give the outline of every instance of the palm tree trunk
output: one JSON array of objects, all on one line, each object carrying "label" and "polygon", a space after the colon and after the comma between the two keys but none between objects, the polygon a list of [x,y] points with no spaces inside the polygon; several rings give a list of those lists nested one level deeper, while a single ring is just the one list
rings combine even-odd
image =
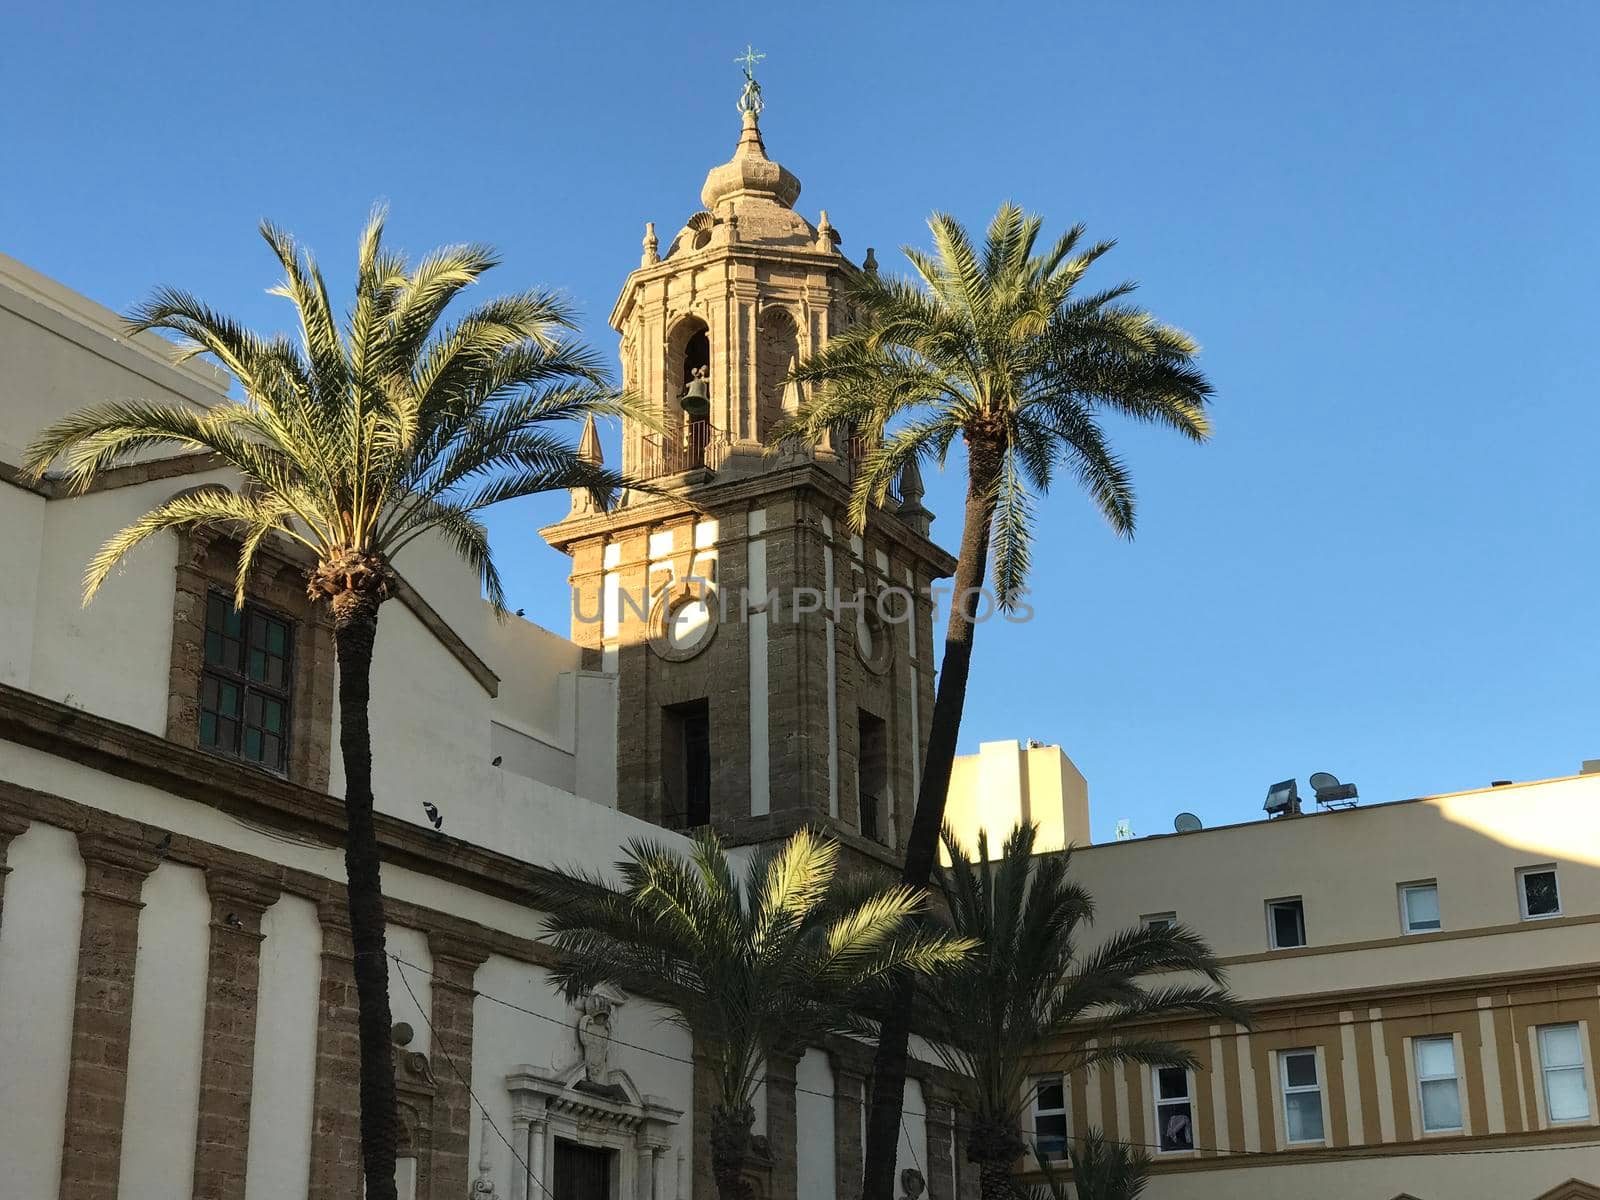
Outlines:
[{"label": "palm tree trunk", "polygon": [[396,1110],[384,910],[372,786],[372,747],[369,720],[370,676],[379,604],[367,595],[347,593],[334,602],[334,635],[339,672],[340,738],[345,774],[347,896],[354,950],[354,971],[358,1003],[361,1143],[367,1200],[396,1200],[395,1170],[397,1143]]},{"label": "palm tree trunk", "polygon": [[1015,1178],[1015,1165],[1027,1149],[1014,1123],[1007,1120],[997,1120],[979,1115],[975,1118],[965,1151],[969,1160],[979,1168],[980,1200],[1015,1200],[1025,1194]]},{"label": "palm tree trunk", "polygon": [[[902,881],[917,888],[928,885],[935,863],[967,687],[981,589],[985,579],[991,529],[996,506],[995,487],[1001,463],[998,447],[974,441],[968,444],[969,481],[945,647],[941,664],[927,752],[906,849]],[[900,980],[881,1024],[874,1064],[864,1153],[863,1200],[893,1200],[914,983],[909,975]]]},{"label": "palm tree trunk", "polygon": [[735,1111],[719,1103],[712,1111],[710,1132],[712,1173],[720,1200],[755,1200],[755,1192],[744,1172],[751,1146],[751,1131],[754,1121],[754,1111],[747,1105]]}]

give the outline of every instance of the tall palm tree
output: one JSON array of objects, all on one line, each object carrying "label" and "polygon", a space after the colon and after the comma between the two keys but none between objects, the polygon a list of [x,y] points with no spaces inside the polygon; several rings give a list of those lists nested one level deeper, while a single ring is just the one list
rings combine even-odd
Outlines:
[{"label": "tall palm tree", "polygon": [[623,409],[593,356],[571,338],[572,314],[552,293],[530,292],[490,300],[445,324],[451,299],[498,262],[492,249],[475,245],[440,249],[412,266],[382,245],[384,217],[376,212],[360,238],[354,305],[342,321],[334,314],[320,269],[286,232],[264,222],[261,232],[287,275],[275,292],[292,301],[301,337],[259,336],[185,292],[162,288],[129,316],[130,333],[161,329],[177,336],[179,361],[209,354],[236,379],[243,399],[206,408],[131,400],[98,404],[48,427],[27,452],[36,479],[60,459],[67,485],[81,493],[99,473],[155,446],[211,452],[240,476],[239,488],[205,487],[170,499],[111,537],[89,563],[84,582],[85,605],[126,554],[163,530],[214,529],[238,541],[236,602],[242,605],[252,563],[269,537],[300,544],[314,558],[307,593],[331,610],[336,651],[347,827],[345,853],[359,1011],[361,1136],[367,1195],[375,1200],[395,1197],[396,1120],[379,851],[374,821],[368,687],[380,606],[393,592],[395,557],[420,536],[440,537],[475,569],[490,602],[503,614],[504,596],[479,511],[496,502],[557,489],[584,488],[605,504],[624,480],[584,461],[552,429],[557,423]]},{"label": "tall palm tree", "polygon": [[[1035,503],[1063,469],[1085,489],[1118,536],[1133,536],[1136,502],[1128,470],[1111,448],[1100,418],[1107,413],[1164,425],[1198,442],[1207,438],[1210,385],[1192,361],[1198,347],[1188,335],[1124,301],[1137,285],[1127,282],[1095,292],[1079,291],[1080,280],[1113,243],[1082,246],[1083,226],[1075,226],[1041,253],[1036,249],[1042,221],[1008,202],[995,213],[981,253],[955,218],[938,213],[930,221],[935,253],[905,249],[919,281],[889,280],[863,272],[849,290],[860,319],[792,373],[797,382],[819,385],[777,439],[809,445],[842,426],[852,428],[868,449],[853,484],[849,516],[860,532],[870,506],[881,505],[906,465],[927,457],[942,463],[958,437],[966,447],[966,501],[952,598],[925,763],[906,845],[903,881],[924,887],[933,868],[968,680],[978,607],[992,552],[998,605],[1009,612],[1021,597],[1029,567]],[[875,1064],[867,1137],[864,1194],[868,1200],[891,1200],[913,986],[907,981],[884,1022]]]},{"label": "tall palm tree", "polygon": [[[938,877],[952,935],[972,939],[977,946],[960,967],[925,985],[919,997],[925,1032],[948,1067],[969,1079],[972,1123],[966,1154],[979,1168],[983,1200],[1018,1196],[1012,1170],[1026,1148],[1018,1122],[1031,1101],[1029,1080],[1042,1069],[1065,1074],[1098,1065],[1126,1062],[1193,1067],[1192,1052],[1149,1032],[1151,1021],[1204,1015],[1242,1023],[1250,1019],[1243,1005],[1223,985],[1223,970],[1201,937],[1183,927],[1141,927],[1116,933],[1092,949],[1083,947],[1084,926],[1093,921],[1094,903],[1088,892],[1069,877],[1071,851],[1033,856],[1036,828],[1025,824],[1010,832],[997,862],[990,862],[987,835],[980,833],[974,859],[947,829],[943,837],[952,863]],[[1177,982],[1160,982],[1160,976],[1173,974]]]},{"label": "tall palm tree", "polygon": [[860,1008],[901,972],[931,973],[958,962],[971,945],[962,938],[907,925],[926,897],[903,885],[865,891],[836,884],[837,844],[803,829],[778,849],[755,853],[739,876],[713,832],[699,833],[687,858],[656,844],[634,840],[617,866],[621,888],[582,871],[536,884],[531,900],[549,913],[546,926],[563,958],[553,970],[553,983],[570,997],[606,983],[660,998],[706,1057],[718,1092],[709,1128],[713,1174],[721,1200],[751,1200],[755,1193],[742,1173],[751,1144],[752,1102],[765,1063],[773,1054],[794,1053],[830,1034],[864,1032]]}]

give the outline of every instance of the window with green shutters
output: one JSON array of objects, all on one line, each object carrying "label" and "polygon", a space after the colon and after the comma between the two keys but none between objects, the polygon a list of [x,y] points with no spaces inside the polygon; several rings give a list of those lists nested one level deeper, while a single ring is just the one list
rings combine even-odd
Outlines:
[{"label": "window with green shutters", "polygon": [[231,597],[212,591],[207,599],[204,665],[201,688],[199,727],[200,744],[204,748],[254,762],[280,774],[286,770],[291,687],[292,629],[291,622],[249,603],[241,610],[234,607]]}]

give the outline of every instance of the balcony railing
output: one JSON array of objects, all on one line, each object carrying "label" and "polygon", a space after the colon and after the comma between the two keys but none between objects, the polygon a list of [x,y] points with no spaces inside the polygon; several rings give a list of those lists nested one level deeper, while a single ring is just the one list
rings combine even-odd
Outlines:
[{"label": "balcony railing", "polygon": [[727,458],[732,440],[726,431],[720,430],[703,421],[694,421],[678,434],[652,435],[645,438],[637,475],[645,481],[697,469],[718,470]]}]

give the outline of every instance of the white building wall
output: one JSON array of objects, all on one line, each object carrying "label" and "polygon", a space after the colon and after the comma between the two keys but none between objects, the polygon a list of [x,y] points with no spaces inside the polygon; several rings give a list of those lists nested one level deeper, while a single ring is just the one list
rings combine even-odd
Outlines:
[{"label": "white building wall", "polygon": [[282,896],[263,915],[256,1035],[253,1063],[251,1121],[247,1161],[246,1200],[304,1200],[310,1175],[313,1092],[306,1082],[314,1077],[321,960],[321,934],[315,905],[300,897]]},{"label": "white building wall", "polygon": [[0,1065],[0,1136],[5,1140],[3,1193],[20,1197],[55,1196],[62,1155],[84,875],[74,835],[64,830],[36,823],[11,843],[7,860],[12,872],[5,878],[3,920],[0,924]]},{"label": "white building wall", "polygon": [[119,1190],[128,1197],[186,1195],[192,1185],[208,966],[210,904],[203,871],[165,861],[144,882],[136,960]]},{"label": "white building wall", "polygon": [[31,673],[33,636],[43,540],[45,500],[27,490],[0,482],[0,563],[5,565],[0,571],[0,683],[26,687]]},{"label": "white building wall", "polygon": [[[823,1200],[836,1195],[836,1155],[834,1123],[833,1074],[826,1052],[810,1048],[801,1059],[796,1071],[797,1193],[804,1200]],[[847,1197],[839,1197],[835,1200],[854,1200]]]}]

